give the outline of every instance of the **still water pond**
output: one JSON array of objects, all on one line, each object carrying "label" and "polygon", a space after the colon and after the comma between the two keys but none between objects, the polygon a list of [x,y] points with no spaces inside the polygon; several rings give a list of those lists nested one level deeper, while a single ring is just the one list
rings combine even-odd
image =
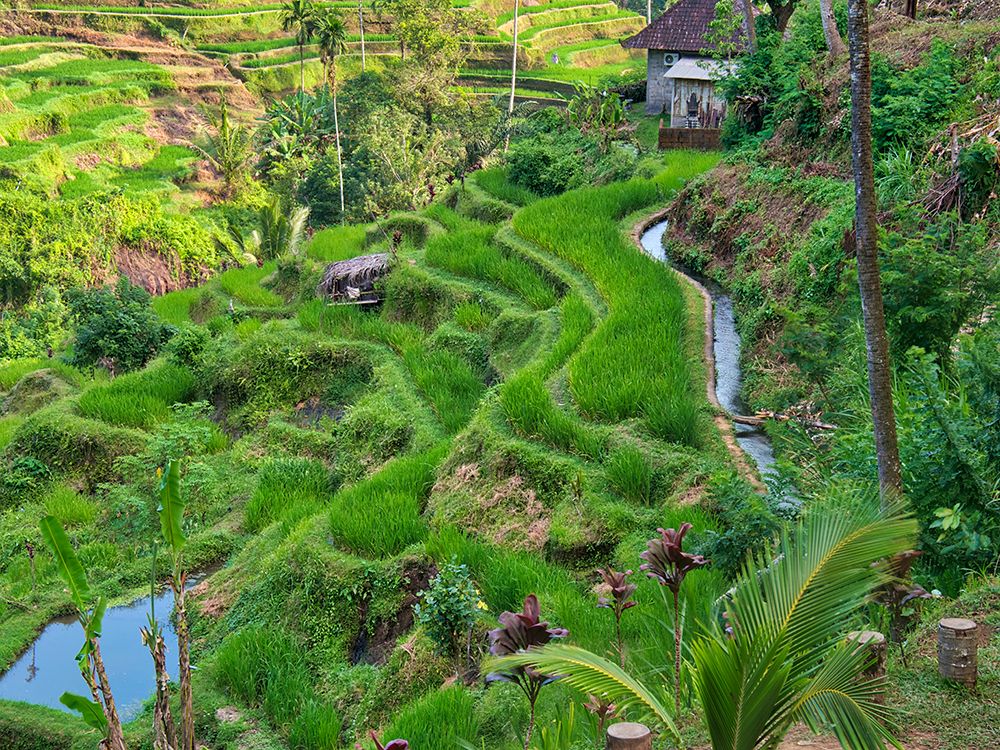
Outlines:
[{"label": "still water pond", "polygon": [[[0,699],[26,702],[68,711],[58,700],[66,690],[89,697],[89,691],[79,671],[75,658],[83,642],[83,630],[75,618],[67,617],[51,621],[28,649],[0,679]],[[144,701],[156,691],[152,660],[140,637],[139,628],[148,625],[149,596],[128,605],[109,608],[103,622],[101,649],[118,710],[124,723],[137,717]],[[156,616],[162,630],[167,650],[167,668],[171,678],[176,679],[178,670],[176,633],[169,619],[173,609],[174,594],[168,589],[157,597],[155,602]]]}]

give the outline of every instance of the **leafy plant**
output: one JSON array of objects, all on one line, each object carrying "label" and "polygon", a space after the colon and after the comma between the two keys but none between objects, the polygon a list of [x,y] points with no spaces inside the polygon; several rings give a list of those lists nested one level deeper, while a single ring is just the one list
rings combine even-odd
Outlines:
[{"label": "leafy plant", "polygon": [[382,745],[374,731],[371,731],[371,737],[377,750],[408,750],[409,744],[406,740],[400,739],[395,739],[390,741],[386,744]]},{"label": "leafy plant", "polygon": [[[857,504],[849,514],[833,506],[813,509],[796,527],[783,535],[777,548],[758,551],[748,561],[726,604],[731,633],[718,627],[693,645],[696,688],[713,749],[748,750],[777,745],[794,722],[802,721],[815,730],[832,730],[844,746],[853,750],[882,750],[886,742],[894,743],[891,732],[892,712],[878,702],[881,682],[858,680],[868,658],[863,650],[850,647],[844,640],[844,626],[885,578],[885,572],[872,563],[910,548],[917,526],[899,503],[881,509],[877,503]],[[526,667],[561,674],[566,683],[582,691],[637,708],[662,723],[676,743],[680,741],[670,717],[653,692],[609,661],[577,647],[551,644],[537,650],[504,658],[496,666],[503,668]]]},{"label": "leafy plant", "polygon": [[639,568],[646,572],[648,577],[669,588],[673,596],[674,612],[674,637],[675,643],[674,686],[675,712],[680,714],[680,678],[682,637],[679,598],[680,588],[687,573],[707,565],[709,561],[702,556],[684,552],[682,548],[684,537],[693,526],[689,523],[684,523],[677,529],[659,529],[660,539],[655,538],[648,541],[646,550],[639,556],[646,561]]},{"label": "leafy plant", "polygon": [[242,123],[232,121],[224,93],[220,101],[218,112],[209,112],[208,117],[213,132],[206,134],[202,143],[194,146],[223,178],[224,197],[231,199],[247,179],[249,166],[254,156],[252,132]]},{"label": "leafy plant", "polygon": [[[499,616],[501,627],[490,632],[490,654],[499,657],[513,655],[543,646],[555,638],[562,638],[568,636],[568,631],[561,628],[550,628],[547,621],[540,621],[540,607],[536,596],[532,594],[525,598],[522,613],[506,611]],[[558,679],[558,675],[545,674],[528,664],[513,664],[509,666],[503,666],[487,675],[487,682],[507,682],[517,685],[529,701],[529,720],[523,747],[528,750],[535,721],[535,707],[541,688]]]},{"label": "leafy plant", "polygon": [[625,667],[625,651],[622,637],[621,620],[623,613],[638,604],[631,597],[637,589],[637,585],[627,581],[627,577],[633,574],[633,570],[615,571],[611,566],[597,570],[603,581],[603,586],[608,596],[601,596],[598,600],[597,607],[611,609],[615,618],[615,628],[617,649],[621,666]]},{"label": "leafy plant", "polygon": [[454,560],[441,568],[438,574],[431,579],[428,589],[421,594],[421,600],[414,608],[415,617],[425,628],[431,638],[443,653],[455,655],[463,636],[471,643],[471,633],[478,611],[485,607],[465,565],[457,564]]},{"label": "leafy plant", "polygon": [[121,724],[105,669],[99,643],[103,619],[108,603],[104,596],[92,597],[85,570],[59,521],[50,515],[40,521],[41,534],[55,561],[58,572],[66,584],[79,621],[84,631],[84,644],[76,658],[82,675],[91,692],[91,699],[66,692],[60,698],[60,702],[68,708],[79,713],[87,725],[102,732],[107,750],[126,750]]}]

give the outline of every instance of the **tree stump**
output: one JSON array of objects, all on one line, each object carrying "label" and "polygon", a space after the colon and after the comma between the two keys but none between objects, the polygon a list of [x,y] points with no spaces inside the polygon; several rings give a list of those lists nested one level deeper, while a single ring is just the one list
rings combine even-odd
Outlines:
[{"label": "tree stump", "polygon": [[976,687],[978,668],[978,628],[974,621],[955,618],[945,618],[940,621],[938,631],[938,655],[939,673],[943,678],[962,683],[971,689]]},{"label": "tree stump", "polygon": [[642,724],[630,722],[622,722],[608,726],[606,750],[652,750],[652,735],[649,729]]},{"label": "tree stump", "polygon": [[[881,632],[871,631],[853,631],[847,635],[847,642],[857,644],[857,651],[862,650],[866,652],[866,667],[861,674],[861,678],[867,681],[874,680],[884,680],[886,673],[887,643],[885,636]],[[884,703],[884,697],[881,693],[875,700],[879,703]]]}]

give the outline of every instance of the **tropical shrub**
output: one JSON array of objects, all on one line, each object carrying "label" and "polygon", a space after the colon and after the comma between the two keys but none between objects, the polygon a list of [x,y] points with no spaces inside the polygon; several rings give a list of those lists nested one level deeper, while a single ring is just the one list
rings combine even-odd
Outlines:
[{"label": "tropical shrub", "polygon": [[421,601],[413,607],[415,616],[443,654],[456,654],[463,638],[470,637],[481,603],[480,596],[464,564],[458,564],[453,561],[441,567],[437,575],[431,579],[429,588],[421,594]]},{"label": "tropical shrub", "polygon": [[154,357],[171,333],[151,308],[151,296],[143,289],[134,285],[122,276],[114,288],[72,289],[66,294],[71,316],[76,328],[71,363],[80,366],[92,366],[101,364],[116,372],[124,372],[141,367]]}]

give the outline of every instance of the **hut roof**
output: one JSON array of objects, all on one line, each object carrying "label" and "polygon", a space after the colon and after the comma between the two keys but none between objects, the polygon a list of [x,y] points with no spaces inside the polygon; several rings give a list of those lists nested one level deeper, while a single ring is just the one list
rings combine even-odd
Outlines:
[{"label": "hut roof", "polygon": [[[663,50],[698,55],[715,47],[705,40],[714,19],[718,0],[679,0],[659,17],[635,35],[622,41],[622,46],[626,48]],[[742,46],[746,44],[746,34],[742,24],[739,31],[734,34],[733,40]]]},{"label": "hut roof", "polygon": [[386,253],[377,253],[353,258],[329,264],[326,268],[321,281],[317,288],[317,294],[328,296],[333,295],[340,281],[349,286],[358,287],[367,282],[373,281],[388,272],[390,264],[390,256]]}]

